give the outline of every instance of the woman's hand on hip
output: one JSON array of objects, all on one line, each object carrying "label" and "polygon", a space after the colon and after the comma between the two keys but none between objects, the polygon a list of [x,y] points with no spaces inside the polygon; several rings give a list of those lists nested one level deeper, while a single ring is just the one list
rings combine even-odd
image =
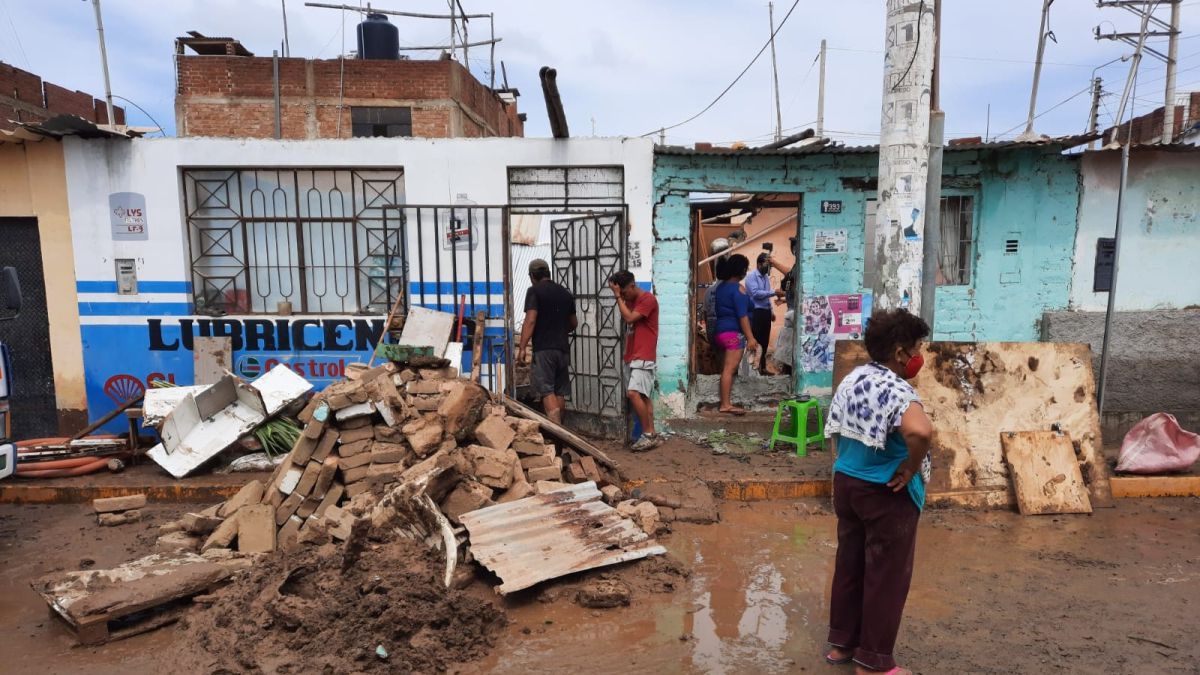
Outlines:
[{"label": "woman's hand on hip", "polygon": [[897,470],[891,479],[887,482],[887,486],[892,488],[894,492],[898,492],[906,487],[916,473],[919,467],[917,468],[910,467],[906,461]]}]

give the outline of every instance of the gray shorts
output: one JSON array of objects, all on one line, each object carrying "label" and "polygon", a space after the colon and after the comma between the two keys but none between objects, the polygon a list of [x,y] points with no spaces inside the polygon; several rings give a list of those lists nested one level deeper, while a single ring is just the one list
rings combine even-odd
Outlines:
[{"label": "gray shorts", "polygon": [[535,351],[532,356],[531,383],[535,393],[539,397],[543,397],[553,394],[564,397],[569,395],[569,357],[567,352],[554,349]]},{"label": "gray shorts", "polygon": [[656,362],[648,360],[633,360],[625,365],[628,384],[627,391],[634,391],[650,399],[654,385]]}]

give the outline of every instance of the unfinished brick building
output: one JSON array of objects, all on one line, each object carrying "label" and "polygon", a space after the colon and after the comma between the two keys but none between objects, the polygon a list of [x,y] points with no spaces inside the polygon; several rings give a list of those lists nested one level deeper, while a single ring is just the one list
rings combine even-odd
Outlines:
[{"label": "unfinished brick building", "polygon": [[[518,113],[514,92],[489,89],[455,60],[384,60],[279,58],[280,138],[293,139],[346,138],[366,136],[406,136],[428,138],[475,137],[522,137],[524,116]],[[192,33],[192,37],[176,39],[177,92],[175,101],[177,134],[184,136],[274,138],[276,107],[273,57],[256,57],[233,38],[211,38]]]},{"label": "unfinished brick building", "polygon": [[[39,76],[0,62],[0,130],[13,130],[20,124],[37,124],[59,115],[75,115],[92,122],[106,124],[108,120],[105,102],[83,92],[70,90],[42,80]],[[125,124],[125,111],[119,107],[114,107],[114,112],[118,124]]]}]

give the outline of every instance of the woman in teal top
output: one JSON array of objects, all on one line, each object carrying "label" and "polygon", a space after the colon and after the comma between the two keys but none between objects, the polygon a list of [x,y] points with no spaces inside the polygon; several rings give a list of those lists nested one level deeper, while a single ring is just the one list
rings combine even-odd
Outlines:
[{"label": "woman in teal top", "polygon": [[932,429],[915,388],[906,381],[915,377],[924,363],[919,347],[930,332],[926,322],[904,310],[892,310],[871,316],[863,339],[872,361],[852,371],[840,384],[831,403],[825,432],[838,451],[834,469],[834,509],[838,519],[838,547],[831,598],[828,663],[837,664],[855,662],[859,675],[874,672],[909,673],[895,664],[893,651],[912,575],[916,533],[930,470],[928,452]]}]

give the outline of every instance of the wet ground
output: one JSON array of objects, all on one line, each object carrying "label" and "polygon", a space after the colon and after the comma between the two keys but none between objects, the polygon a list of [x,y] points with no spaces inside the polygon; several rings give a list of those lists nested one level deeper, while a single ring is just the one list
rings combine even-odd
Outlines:
[{"label": "wet ground", "polygon": [[[896,655],[920,673],[1200,673],[1200,645],[1194,637],[1200,603],[1200,537],[1196,536],[1200,499],[1127,500],[1089,516],[1023,518],[1010,512],[927,511],[919,533],[917,572]],[[511,623],[494,651],[484,662],[463,667],[464,672],[533,673],[589,672],[692,673],[838,672],[821,662],[828,586],[835,549],[835,520],[812,501],[722,505],[722,523],[713,526],[678,524],[663,543],[692,567],[692,576],[673,594],[637,593],[628,608],[585,610],[566,597],[543,603],[536,592],[505,602]],[[0,546],[6,566],[0,574],[0,634],[6,637],[0,672],[109,673],[161,670],[164,657],[184,650],[188,637],[175,627],[98,648],[77,648],[26,583],[28,579],[50,569],[77,568],[84,557],[101,567],[123,561],[147,545],[147,527],[95,528],[84,506],[33,507],[5,506],[0,507]],[[155,519],[167,520],[170,509],[155,509]]]}]

